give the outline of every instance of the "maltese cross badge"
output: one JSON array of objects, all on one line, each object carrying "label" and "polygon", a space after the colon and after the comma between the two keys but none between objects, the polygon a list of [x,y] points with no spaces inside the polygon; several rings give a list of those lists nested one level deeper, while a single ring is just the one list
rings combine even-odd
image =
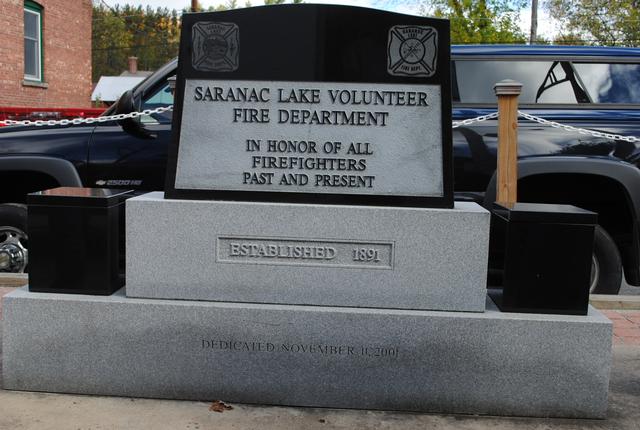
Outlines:
[{"label": "maltese cross badge", "polygon": [[387,70],[390,75],[398,76],[432,77],[436,71],[437,49],[438,43],[437,36],[437,32],[433,27],[425,26],[394,26],[389,30],[388,43],[388,63]]},{"label": "maltese cross badge", "polygon": [[193,25],[192,30],[192,64],[193,68],[199,71],[229,72],[237,70],[239,59],[239,29],[237,25],[233,23],[215,22],[207,22],[203,21]]}]

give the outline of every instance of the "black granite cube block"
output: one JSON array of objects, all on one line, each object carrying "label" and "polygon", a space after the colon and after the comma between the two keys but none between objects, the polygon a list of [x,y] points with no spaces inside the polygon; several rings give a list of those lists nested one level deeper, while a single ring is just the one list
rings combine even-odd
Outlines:
[{"label": "black granite cube block", "polygon": [[495,203],[492,213],[491,252],[490,265],[503,270],[503,288],[501,293],[491,293],[492,297],[503,311],[516,312],[569,314],[587,315],[594,235],[597,213],[566,205],[519,203],[511,204]]},{"label": "black granite cube block", "polygon": [[29,290],[39,292],[74,293],[78,294],[109,295],[124,285],[124,217],[125,200],[133,195],[132,191],[123,190],[61,187],[27,195],[28,211],[29,258]]}]

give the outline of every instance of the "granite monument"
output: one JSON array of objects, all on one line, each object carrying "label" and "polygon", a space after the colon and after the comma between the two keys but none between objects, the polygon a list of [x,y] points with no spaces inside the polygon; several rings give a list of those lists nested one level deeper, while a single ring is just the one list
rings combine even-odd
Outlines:
[{"label": "granite monument", "polygon": [[6,389],[205,400],[317,407],[333,407],[483,414],[603,418],[606,412],[611,352],[611,323],[591,306],[585,316],[502,313],[486,294],[489,213],[476,204],[453,202],[451,161],[448,21],[361,8],[323,5],[283,5],[183,16],[173,142],[165,193],[152,193],[127,200],[127,277],[125,289],[107,297],[15,291],[4,298],[3,372]]}]

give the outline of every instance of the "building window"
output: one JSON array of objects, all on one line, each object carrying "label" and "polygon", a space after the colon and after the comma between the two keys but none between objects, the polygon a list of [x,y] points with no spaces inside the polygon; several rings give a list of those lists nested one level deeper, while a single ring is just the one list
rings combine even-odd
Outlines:
[{"label": "building window", "polygon": [[42,65],[43,61],[42,48],[42,16],[43,8],[35,2],[30,1],[26,1],[24,5],[24,74],[25,80],[38,81],[43,81]]}]

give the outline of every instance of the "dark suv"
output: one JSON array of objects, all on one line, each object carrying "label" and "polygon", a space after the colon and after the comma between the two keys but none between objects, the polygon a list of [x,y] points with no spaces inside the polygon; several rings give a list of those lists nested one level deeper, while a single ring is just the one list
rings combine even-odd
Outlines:
[{"label": "dark suv", "polygon": [[[519,107],[530,114],[571,126],[630,136],[640,136],[640,49],[626,48],[532,46],[469,46],[452,46],[453,121],[473,118],[497,110],[492,85],[503,79],[513,79],[524,84]],[[0,271],[24,271],[26,248],[24,195],[29,192],[57,186],[120,187],[160,191],[164,186],[165,167],[171,126],[171,113],[132,120],[77,126],[25,128],[7,127],[0,129],[0,176],[2,180],[0,215]],[[600,225],[597,230],[592,275],[592,292],[618,293],[623,271],[629,284],[640,285],[640,242],[638,216],[640,209],[640,144],[622,140],[609,139],[541,125],[531,121],[521,121],[519,131],[519,200],[529,202],[568,203],[598,212]],[[453,135],[456,198],[480,202],[488,207],[494,201],[497,135],[496,119],[455,128]],[[173,98],[168,79],[175,75],[177,63],[174,59],[122,97],[105,115],[152,108],[172,104]]]}]

